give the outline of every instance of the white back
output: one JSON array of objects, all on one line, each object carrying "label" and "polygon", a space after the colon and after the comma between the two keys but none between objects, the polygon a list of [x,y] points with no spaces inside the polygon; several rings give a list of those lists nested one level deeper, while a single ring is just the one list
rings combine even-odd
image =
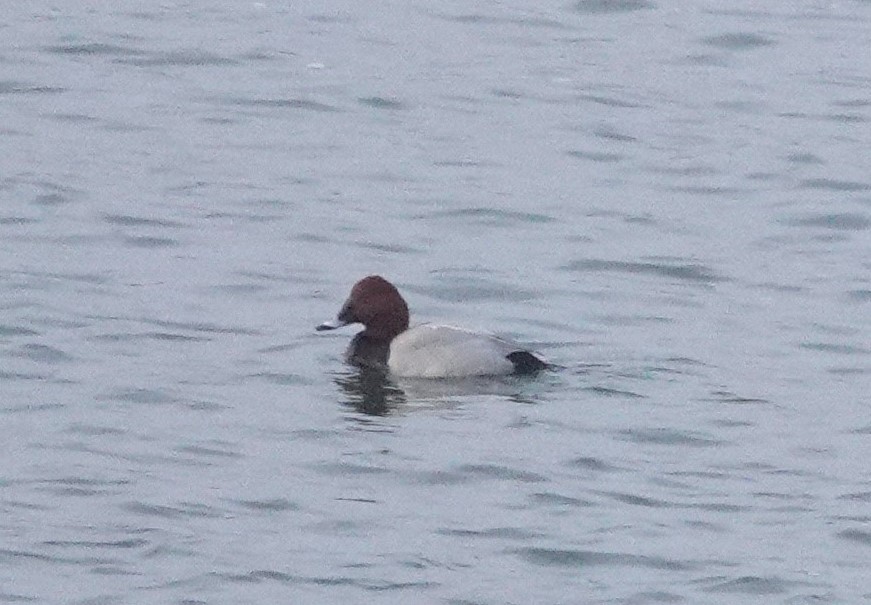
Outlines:
[{"label": "white back", "polygon": [[424,324],[409,329],[397,336],[391,343],[388,365],[392,374],[403,377],[456,377],[511,374],[515,367],[506,357],[509,353],[525,350],[517,344],[490,335],[477,333],[451,326]]}]

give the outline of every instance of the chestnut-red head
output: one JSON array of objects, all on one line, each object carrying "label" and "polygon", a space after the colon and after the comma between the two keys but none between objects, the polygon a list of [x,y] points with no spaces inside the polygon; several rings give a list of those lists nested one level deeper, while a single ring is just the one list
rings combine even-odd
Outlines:
[{"label": "chestnut-red head", "polygon": [[372,275],[359,280],[353,287],[349,296],[339,311],[336,322],[327,322],[318,326],[318,330],[334,329],[348,324],[359,323],[364,325],[366,336],[374,340],[390,341],[396,336],[407,329],[409,324],[409,311],[406,303],[393,284],[378,275]]}]

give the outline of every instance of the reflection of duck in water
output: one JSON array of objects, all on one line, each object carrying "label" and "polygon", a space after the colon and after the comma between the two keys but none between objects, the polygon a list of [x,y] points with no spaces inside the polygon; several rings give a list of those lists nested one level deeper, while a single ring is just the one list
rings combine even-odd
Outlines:
[{"label": "reflection of duck in water", "polygon": [[518,344],[493,336],[446,325],[424,324],[409,329],[409,311],[406,303],[393,285],[379,276],[369,276],[356,283],[334,322],[327,322],[318,326],[317,330],[328,330],[354,323],[362,323],[365,329],[354,337],[346,354],[347,362],[363,367],[388,369],[394,377],[441,378],[534,373],[547,368],[548,364]]},{"label": "reflection of duck in water", "polygon": [[346,397],[345,403],[363,414],[378,416],[387,416],[406,403],[406,397],[404,392],[394,384],[390,382],[385,372],[381,369],[369,367],[359,367],[348,373],[336,376],[334,380]]},{"label": "reflection of duck in water", "polygon": [[343,404],[363,414],[374,416],[384,416],[407,413],[419,410],[452,409],[458,406],[458,398],[466,398],[470,396],[494,396],[525,404],[536,403],[538,387],[548,388],[539,381],[530,382],[519,376],[505,376],[499,377],[485,376],[469,377],[451,380],[403,379],[394,383],[383,369],[368,367],[357,367],[335,375],[333,379],[343,395]]}]

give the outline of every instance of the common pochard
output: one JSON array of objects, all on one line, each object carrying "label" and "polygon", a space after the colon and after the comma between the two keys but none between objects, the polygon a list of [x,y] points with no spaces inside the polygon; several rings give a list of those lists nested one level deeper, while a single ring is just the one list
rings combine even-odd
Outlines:
[{"label": "common pochard", "polygon": [[407,304],[393,284],[381,277],[373,275],[363,278],[354,285],[336,320],[318,325],[317,330],[329,330],[355,323],[363,324],[364,330],[355,335],[346,353],[347,361],[356,365],[388,368],[392,376],[436,378],[535,373],[548,367],[546,362],[516,343],[493,336],[446,325],[424,324],[409,329],[409,312]]}]

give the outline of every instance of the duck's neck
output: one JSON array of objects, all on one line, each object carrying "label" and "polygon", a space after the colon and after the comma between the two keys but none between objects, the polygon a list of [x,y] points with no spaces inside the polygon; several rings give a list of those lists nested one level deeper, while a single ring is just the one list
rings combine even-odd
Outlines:
[{"label": "duck's neck", "polygon": [[370,337],[367,329],[355,335],[348,347],[346,354],[346,358],[349,363],[359,366],[368,367],[377,367],[382,368],[386,367],[389,355],[390,343],[392,339],[388,340]]},{"label": "duck's neck", "polygon": [[407,312],[400,314],[392,314],[385,316],[377,317],[376,320],[366,323],[364,331],[361,334],[374,341],[382,341],[388,345],[397,336],[408,329],[409,323]]}]

